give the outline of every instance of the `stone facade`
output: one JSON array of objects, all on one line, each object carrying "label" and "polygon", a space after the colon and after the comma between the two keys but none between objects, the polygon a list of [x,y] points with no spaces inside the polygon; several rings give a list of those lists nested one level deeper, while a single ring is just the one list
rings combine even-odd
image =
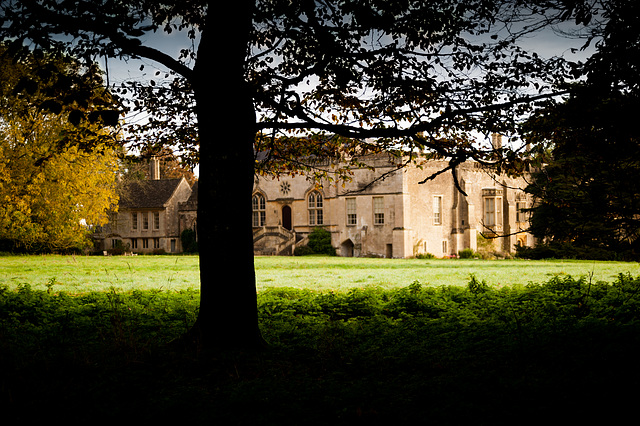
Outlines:
[{"label": "stone facade", "polygon": [[365,168],[354,170],[353,180],[345,185],[326,182],[317,183],[305,176],[273,178],[260,176],[254,184],[253,205],[254,246],[256,254],[290,254],[298,245],[305,244],[305,238],[317,225],[331,232],[333,245],[341,256],[356,256],[405,258],[428,253],[440,257],[453,256],[467,247],[477,251],[479,241],[492,246],[492,251],[505,254],[512,253],[516,244],[533,245],[533,237],[524,231],[528,226],[522,209],[530,206],[530,201],[522,190],[526,180],[494,175],[473,162],[466,162],[456,169],[462,189],[467,193],[466,197],[456,189],[451,173],[444,173],[421,184],[429,176],[446,167],[448,163],[441,161],[430,161],[421,168],[410,167],[400,168],[398,159],[387,155],[380,155],[366,160],[375,170]]},{"label": "stone facade", "polygon": [[[531,206],[531,201],[522,190],[527,179],[496,175],[474,162],[465,162],[456,168],[459,184],[468,196],[463,195],[456,187],[451,172],[443,173],[430,180],[425,179],[448,166],[446,161],[428,161],[420,167],[399,167],[405,160],[382,154],[365,159],[370,167],[353,170],[353,179],[346,183],[317,182],[305,175],[281,177],[256,177],[252,196],[254,240],[254,252],[259,255],[292,255],[296,247],[307,244],[307,237],[314,228],[321,227],[331,232],[332,244],[340,256],[406,258],[428,253],[438,257],[456,256],[459,251],[469,248],[475,251],[481,248],[506,255],[514,252],[516,244],[534,246],[533,236],[525,231],[528,227],[527,216],[522,210]],[[182,251],[180,235],[183,230],[197,228],[197,182],[191,189],[185,179],[158,179],[151,163],[151,180],[130,182],[122,187],[118,213],[113,213],[109,224],[95,232],[97,250],[111,250],[120,240],[127,251],[143,253],[163,250],[170,253]]]},{"label": "stone facade", "polygon": [[[94,235],[95,246],[98,251],[107,251],[116,247],[121,243],[125,251],[135,253],[148,253],[159,252],[176,253],[182,251],[180,235],[182,230],[179,218],[179,205],[188,201],[192,193],[190,186],[184,178],[179,179],[157,179],[134,181],[124,184],[121,190],[118,211],[111,213],[109,223],[105,226],[98,229]],[[152,173],[152,178],[157,176]]]},{"label": "stone facade", "polygon": [[191,193],[187,201],[179,203],[178,208],[179,224],[180,232],[187,229],[197,230],[197,216],[198,194],[198,182],[196,181],[191,188]]}]

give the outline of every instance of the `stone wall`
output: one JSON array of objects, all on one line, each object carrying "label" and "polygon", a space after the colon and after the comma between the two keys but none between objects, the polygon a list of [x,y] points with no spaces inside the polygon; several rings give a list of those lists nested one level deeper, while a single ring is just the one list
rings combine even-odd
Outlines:
[{"label": "stone wall", "polygon": [[[313,228],[309,220],[308,196],[313,190],[323,195],[323,227],[331,232],[333,244],[339,254],[345,256],[394,257],[411,257],[428,252],[438,257],[451,256],[468,247],[477,251],[479,235],[491,236],[513,234],[495,239],[492,243],[495,252],[511,253],[517,241],[532,245],[534,240],[526,233],[517,234],[518,230],[526,228],[526,223],[516,223],[518,201],[526,206],[527,198],[521,190],[525,185],[525,180],[496,176],[471,161],[457,167],[460,186],[468,195],[461,194],[456,187],[451,173],[447,172],[425,181],[426,178],[447,167],[448,163],[443,161],[431,161],[418,168],[413,167],[399,168],[397,159],[381,156],[370,160],[374,170],[364,168],[353,170],[353,180],[345,184],[324,182],[316,183],[304,176],[273,178],[260,177],[256,180],[255,193],[261,193],[266,199],[265,226],[288,226],[298,234],[307,235]],[[494,213],[485,212],[487,199],[493,199]],[[484,222],[489,216],[497,223],[489,224]],[[289,208],[292,221],[287,220]],[[355,211],[356,217],[348,217]]]}]

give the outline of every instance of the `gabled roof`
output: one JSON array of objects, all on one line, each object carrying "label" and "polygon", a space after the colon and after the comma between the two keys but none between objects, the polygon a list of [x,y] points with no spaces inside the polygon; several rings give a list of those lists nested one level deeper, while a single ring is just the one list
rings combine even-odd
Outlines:
[{"label": "gabled roof", "polygon": [[188,204],[193,204],[197,206],[198,196],[198,181],[196,181],[191,188],[192,192],[188,200],[187,201]]},{"label": "gabled roof", "polygon": [[178,179],[146,180],[131,181],[124,184],[120,193],[119,208],[124,209],[149,208],[162,208],[168,203],[180,184],[185,179],[182,178]]},{"label": "gabled roof", "polygon": [[184,202],[179,203],[178,207],[179,211],[183,212],[190,211],[196,211],[198,206],[198,181],[196,181],[191,188],[191,193],[188,199]]}]

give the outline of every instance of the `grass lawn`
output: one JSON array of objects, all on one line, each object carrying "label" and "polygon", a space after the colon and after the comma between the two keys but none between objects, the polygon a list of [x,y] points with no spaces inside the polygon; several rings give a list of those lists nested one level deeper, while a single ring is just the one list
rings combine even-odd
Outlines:
[{"label": "grass lawn", "polygon": [[258,289],[273,287],[294,287],[311,289],[320,291],[333,290],[347,290],[354,287],[378,286],[388,289],[407,286],[416,280],[426,286],[467,285],[472,273],[480,280],[485,280],[489,285],[497,287],[508,285],[525,285],[531,282],[537,283],[546,281],[555,276],[587,276],[593,272],[593,281],[612,281],[620,273],[628,273],[634,276],[640,274],[640,265],[636,263],[613,262],[573,261],[555,260],[551,261],[495,260],[496,261],[454,259],[444,260],[345,258],[341,257],[268,257],[256,258],[256,268]]},{"label": "grass lawn", "polygon": [[[255,257],[258,291],[276,287],[292,287],[323,291],[341,291],[356,287],[376,286],[389,289],[407,286],[416,280],[426,286],[467,285],[471,273],[493,287],[545,282],[556,275],[577,277],[593,275],[593,281],[612,281],[620,273],[640,276],[640,265],[636,263],[556,260],[544,261],[500,260],[493,261],[452,259],[444,260],[344,258],[340,257],[311,256],[307,257]],[[52,290],[73,293],[107,290],[112,287],[126,291],[136,289],[161,289],[168,290],[197,289],[199,285],[198,256],[137,256],[133,257],[115,256],[49,256],[16,256],[0,257],[0,283],[14,288],[21,284],[29,284],[35,289],[46,289],[48,284],[53,284]],[[226,275],[234,272],[232,268],[227,271],[221,271],[221,279],[227,279]]]}]

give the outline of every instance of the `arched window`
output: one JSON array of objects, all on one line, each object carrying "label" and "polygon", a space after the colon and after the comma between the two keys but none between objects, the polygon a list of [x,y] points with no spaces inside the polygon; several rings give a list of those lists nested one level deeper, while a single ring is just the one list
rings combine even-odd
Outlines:
[{"label": "arched window", "polygon": [[314,191],[309,194],[308,199],[309,221],[309,226],[323,225],[323,197],[318,191]]},{"label": "arched window", "polygon": [[262,194],[258,193],[253,196],[252,201],[253,218],[252,223],[253,227],[260,227],[265,225],[266,215],[266,203],[265,198]]}]

